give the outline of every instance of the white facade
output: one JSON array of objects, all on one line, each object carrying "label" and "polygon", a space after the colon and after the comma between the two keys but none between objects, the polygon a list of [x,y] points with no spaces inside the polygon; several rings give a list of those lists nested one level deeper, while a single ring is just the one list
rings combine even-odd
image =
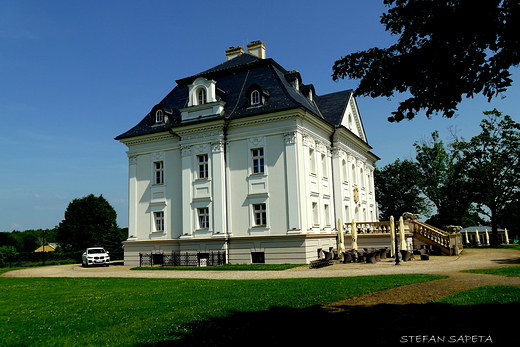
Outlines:
[{"label": "white facade", "polygon": [[[128,136],[118,139],[128,146],[129,168],[129,237],[125,244],[125,264],[139,264],[139,252],[200,251],[225,250],[230,263],[252,263],[252,253],[262,252],[266,263],[307,263],[317,258],[318,249],[336,248],[336,222],[339,217],[344,221],[377,221],[377,215],[373,179],[374,163],[378,158],[370,152],[354,98],[349,93],[341,124],[334,126],[307,109],[295,108],[237,118],[210,116],[224,112],[226,102],[218,99],[214,91],[220,86],[218,81],[198,77],[189,88],[189,106],[180,109],[181,121],[164,131]],[[197,102],[197,83],[205,90],[206,102]],[[155,121],[161,122],[161,115],[156,115]],[[185,122],[194,119],[198,122]]]}]

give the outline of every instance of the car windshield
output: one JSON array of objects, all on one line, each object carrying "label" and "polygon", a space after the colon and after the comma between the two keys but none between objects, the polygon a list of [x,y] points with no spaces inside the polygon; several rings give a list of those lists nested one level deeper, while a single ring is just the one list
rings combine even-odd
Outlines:
[{"label": "car windshield", "polygon": [[92,249],[87,252],[90,254],[106,253],[105,252],[105,250],[103,249]]}]

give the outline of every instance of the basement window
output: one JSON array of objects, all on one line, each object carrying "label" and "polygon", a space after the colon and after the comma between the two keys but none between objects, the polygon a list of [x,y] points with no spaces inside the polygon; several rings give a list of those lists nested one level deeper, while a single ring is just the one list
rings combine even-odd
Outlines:
[{"label": "basement window", "polygon": [[253,265],[254,264],[264,264],[265,262],[265,252],[251,252],[251,257]]}]

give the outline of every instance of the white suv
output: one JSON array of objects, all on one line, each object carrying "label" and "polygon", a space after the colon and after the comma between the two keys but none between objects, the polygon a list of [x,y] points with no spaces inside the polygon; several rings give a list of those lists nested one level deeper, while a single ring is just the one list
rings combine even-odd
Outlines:
[{"label": "white suv", "polygon": [[101,247],[93,247],[91,248],[87,248],[85,252],[83,253],[82,258],[82,266],[87,267],[90,265],[100,265],[109,266],[110,262],[110,257],[107,251],[106,251]]}]

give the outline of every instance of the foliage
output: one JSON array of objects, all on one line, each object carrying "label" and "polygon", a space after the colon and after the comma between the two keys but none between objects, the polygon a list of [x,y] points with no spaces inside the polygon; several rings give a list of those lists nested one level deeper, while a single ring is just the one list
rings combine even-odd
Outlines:
[{"label": "foliage", "polygon": [[479,225],[483,221],[473,209],[471,198],[466,186],[465,168],[461,166],[459,152],[455,150],[449,145],[445,145],[443,141],[439,139],[438,131],[434,131],[431,135],[431,141],[424,140],[420,143],[416,142],[414,146],[416,150],[416,159],[418,174],[417,184],[425,196],[434,204],[437,213],[427,221],[430,224],[442,229],[447,225],[457,225],[466,226]]},{"label": "foliage", "polygon": [[11,268],[12,261],[13,262],[14,262],[18,253],[15,247],[13,246],[0,246],[0,266],[2,266],[5,264],[9,263]]},{"label": "foliage", "polygon": [[118,228],[116,220],[117,215],[114,209],[102,195],[98,197],[91,194],[80,199],[74,199],[68,206],[65,212],[65,219],[61,222],[57,228],[57,241],[65,252],[82,251],[89,247],[102,246],[106,248],[111,254],[116,255],[122,253],[120,229]]},{"label": "foliage", "polygon": [[10,245],[15,247],[18,252],[32,252],[42,245],[43,239],[43,233],[45,233],[45,243],[51,243],[56,242],[55,233],[55,229],[39,229],[35,230],[31,229],[29,230],[21,231],[15,230],[11,232],[0,232],[0,245]]},{"label": "foliage", "polygon": [[376,168],[374,172],[375,191],[376,199],[379,203],[380,217],[381,220],[389,220],[390,216],[400,216],[406,212],[412,211],[415,213],[428,215],[429,211],[429,205],[426,198],[422,195],[417,183],[419,179],[419,173],[417,164],[409,160],[400,160],[398,159],[394,162],[387,165],[380,169]]},{"label": "foliage", "polygon": [[[22,340],[25,346],[76,346],[80,342],[82,346],[150,346],[168,343],[181,338],[187,325],[206,320],[206,328],[211,328],[209,320],[218,317],[225,317],[238,312],[252,312],[255,316],[276,308],[302,309],[337,301],[346,298],[403,285],[443,278],[435,275],[389,275],[334,278],[283,279],[273,280],[208,280],[186,279],[133,279],[101,278],[0,278],[0,285],[3,294],[0,298],[0,317],[4,318],[0,329],[0,341],[7,346],[19,345]],[[234,324],[231,329],[243,329],[243,324]]]},{"label": "foliage", "polygon": [[458,140],[453,145],[461,154],[461,164],[467,178],[467,191],[471,193],[472,201],[477,204],[478,212],[488,216],[491,220],[492,232],[492,244],[498,244],[498,234],[497,230],[499,222],[508,211],[511,205],[518,203],[520,192],[520,124],[512,120],[511,116],[505,115],[496,110],[483,112],[489,117],[481,122],[482,132],[467,141]]},{"label": "foliage", "polygon": [[490,100],[510,87],[512,82],[510,68],[520,63],[518,32],[520,32],[520,2],[512,0],[490,0],[479,2],[478,7],[473,0],[385,0],[388,10],[380,19],[386,31],[399,36],[397,43],[387,48],[371,48],[367,50],[350,54],[336,61],[333,66],[333,80],[342,78],[361,79],[355,95],[375,97],[390,97],[397,93],[408,92],[412,96],[401,102],[389,121],[400,121],[405,118],[412,119],[421,110],[426,110],[427,117],[439,112],[448,118],[453,116],[463,96],[470,97],[481,93]]}]

